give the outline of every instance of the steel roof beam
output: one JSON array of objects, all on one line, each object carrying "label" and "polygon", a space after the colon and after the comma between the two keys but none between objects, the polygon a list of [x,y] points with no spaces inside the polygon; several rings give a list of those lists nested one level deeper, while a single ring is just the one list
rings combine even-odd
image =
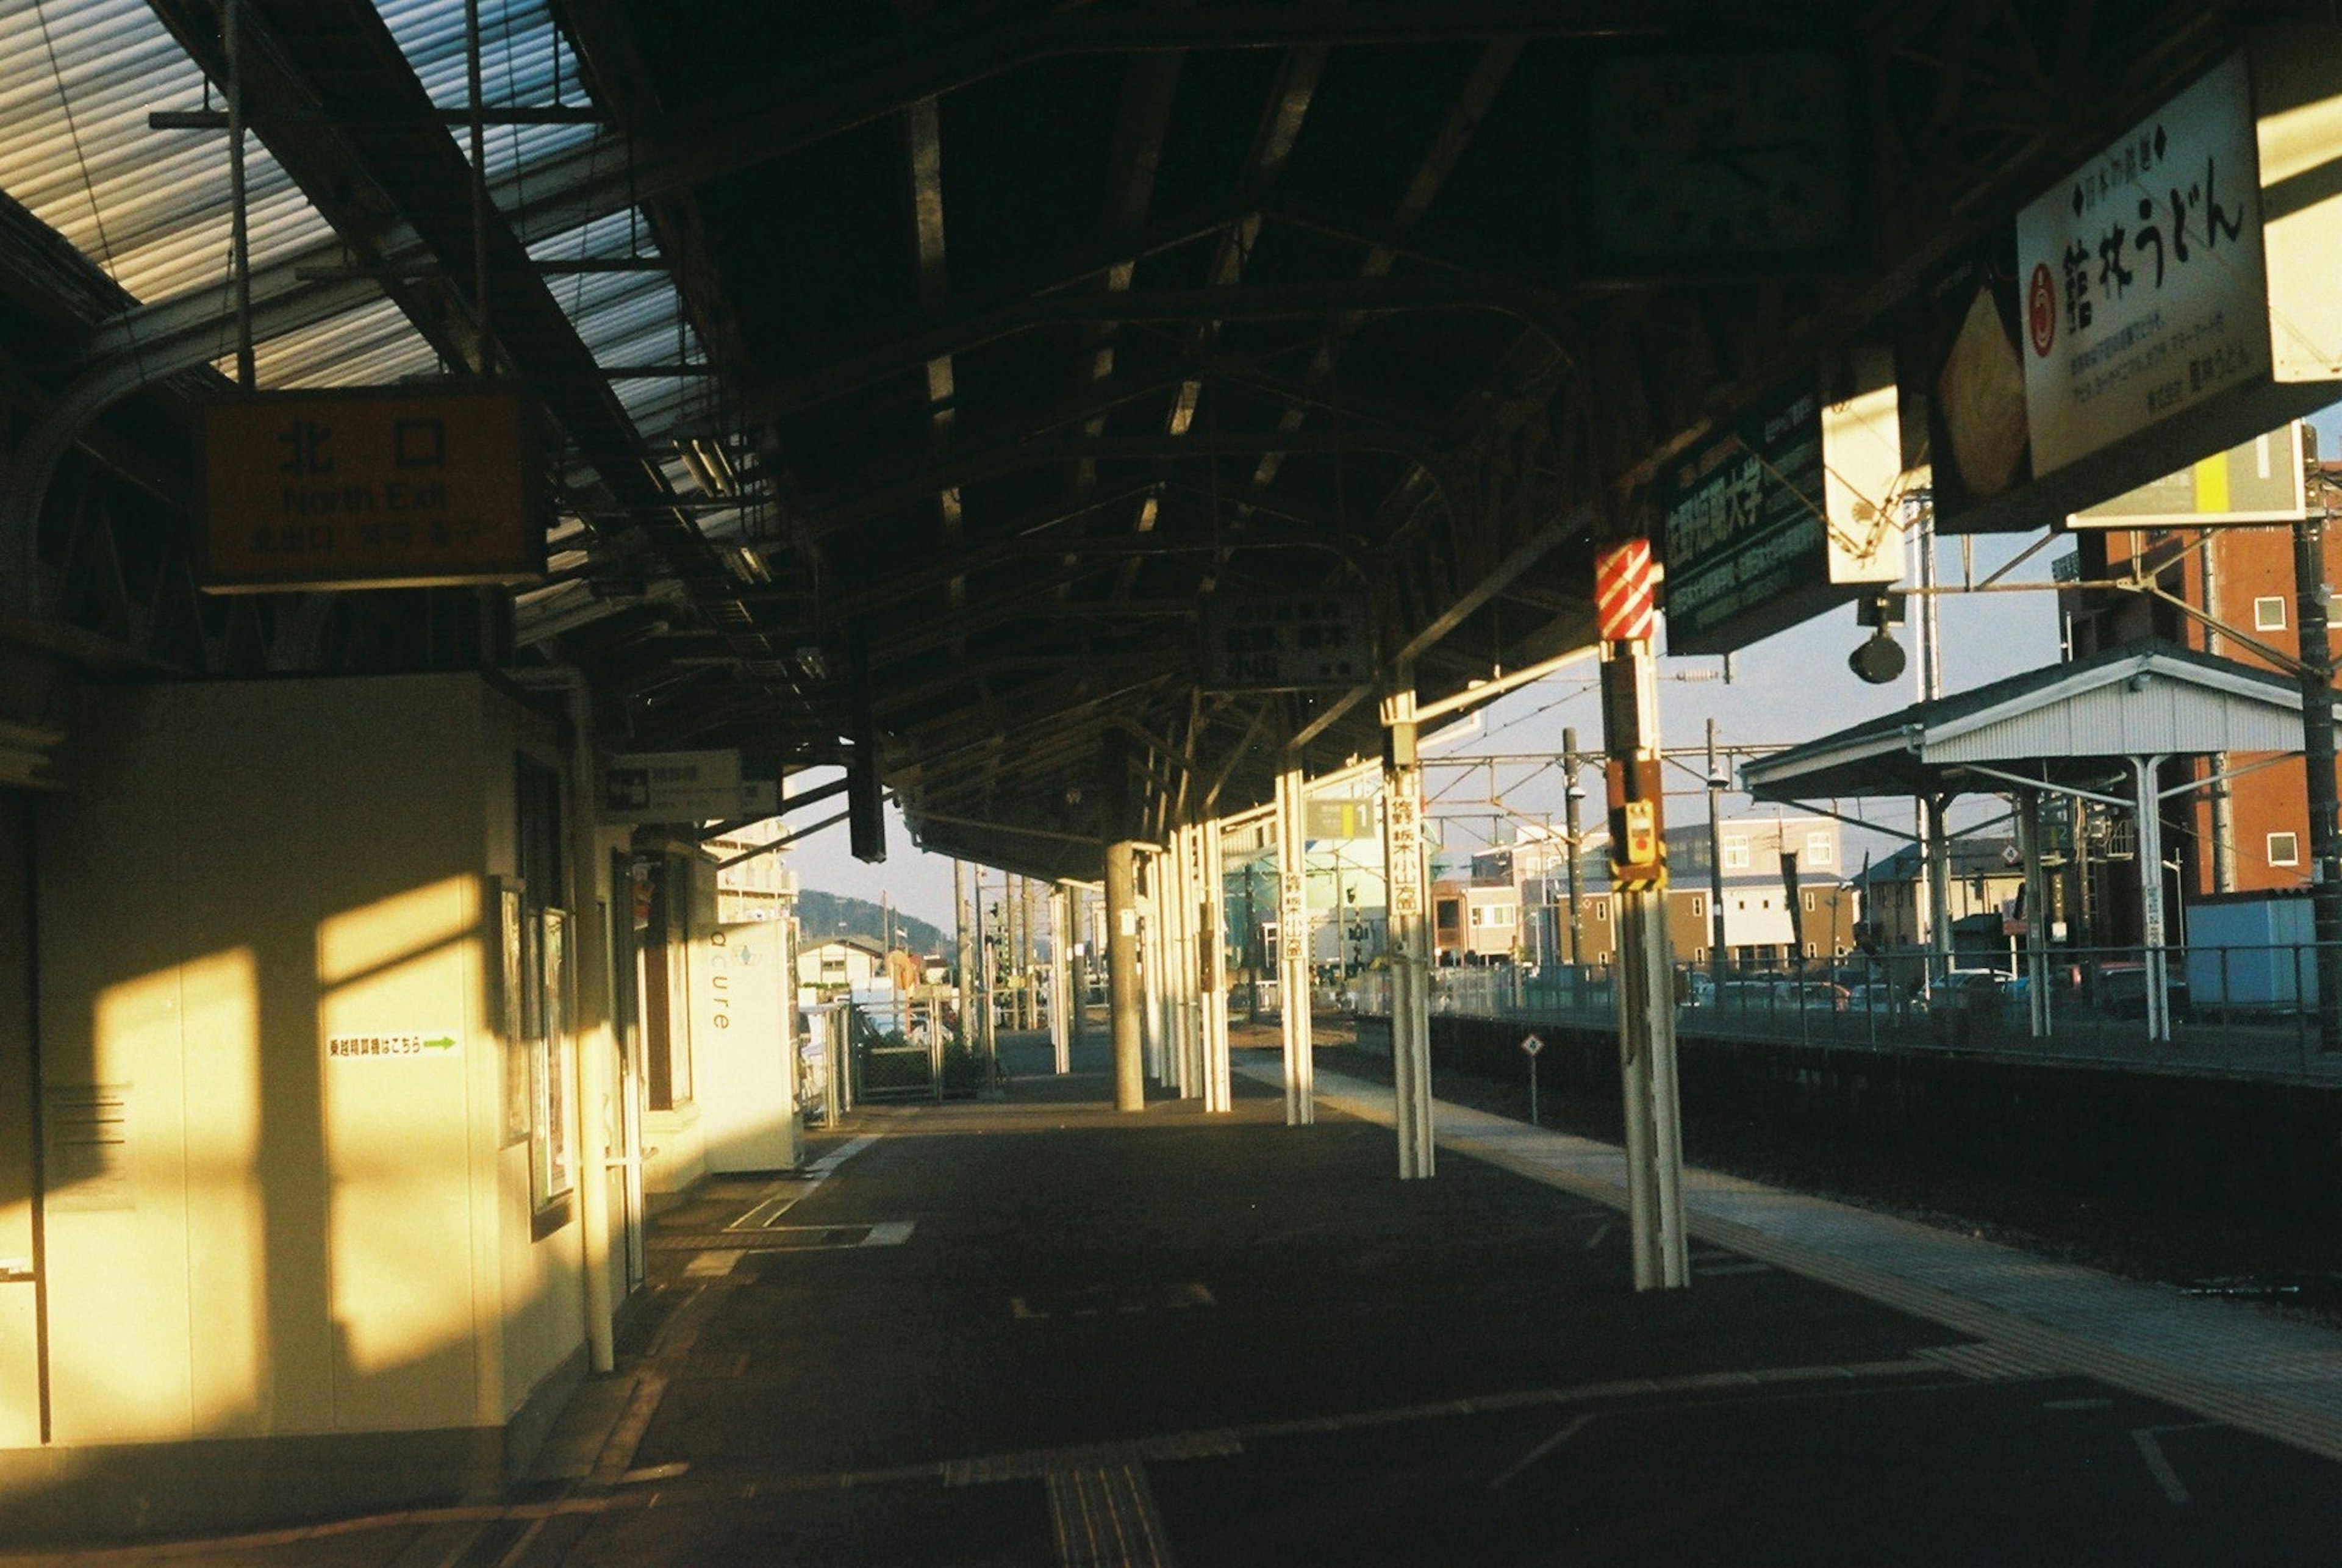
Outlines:
[{"label": "steel roof beam", "polygon": [[1430,470],[1445,464],[1450,451],[1417,435],[1378,428],[1338,433],[1230,432],[1176,436],[1162,434],[1091,439],[1078,436],[1002,442],[970,454],[951,454],[920,472],[819,499],[798,514],[802,526],[818,535],[872,520],[902,504],[947,486],[962,486],[1038,465],[1085,459],[1173,461],[1226,456],[1253,456],[1268,450],[1339,457],[1371,452],[1396,454]]},{"label": "steel roof beam", "polygon": [[1413,278],[1367,278],[1290,285],[1026,295],[915,329],[887,331],[862,348],[758,389],[750,395],[753,405],[768,417],[822,403],[916,369],[939,354],[961,352],[1039,327],[1105,322],[1228,323],[1455,311],[1493,312],[1514,317],[1565,351],[1566,301],[1551,291],[1479,275]]}]

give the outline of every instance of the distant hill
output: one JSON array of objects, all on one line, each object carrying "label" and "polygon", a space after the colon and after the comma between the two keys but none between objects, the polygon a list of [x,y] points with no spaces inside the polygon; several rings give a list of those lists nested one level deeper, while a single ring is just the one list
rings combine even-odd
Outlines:
[{"label": "distant hill", "polygon": [[[844,934],[859,936],[883,943],[886,927],[885,907],[880,903],[806,888],[797,894],[797,911],[805,941],[809,944]],[[919,956],[950,955],[951,936],[933,924],[896,910],[892,917],[896,943]]]}]

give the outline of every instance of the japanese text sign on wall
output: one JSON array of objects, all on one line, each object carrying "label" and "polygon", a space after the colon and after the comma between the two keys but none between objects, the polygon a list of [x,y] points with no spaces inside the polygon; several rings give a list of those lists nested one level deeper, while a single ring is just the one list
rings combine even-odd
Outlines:
[{"label": "japanese text sign on wall", "polygon": [[606,824],[678,824],[770,816],[780,811],[782,801],[778,767],[768,759],[744,759],[736,750],[710,750],[621,754],[607,757],[604,768],[600,819]]},{"label": "japanese text sign on wall", "polygon": [[1385,845],[1390,913],[1398,919],[1417,918],[1423,914],[1424,848],[1420,806],[1420,774],[1416,768],[1401,768],[1386,779],[1385,801]]},{"label": "japanese text sign on wall", "polygon": [[2025,336],[2025,392],[2034,470],[2044,474],[2270,371],[2270,353],[2259,194],[2260,172],[2247,59],[2238,54],[2166,104],[2024,209],[2017,222],[2017,267]]},{"label": "japanese text sign on wall", "polygon": [[1357,594],[1318,594],[1266,596],[1218,594],[1205,601],[1201,613],[1201,684],[1206,689],[1226,691],[1299,690],[1355,685],[1368,677],[1374,665],[1369,600]]},{"label": "japanese text sign on wall", "polygon": [[543,574],[545,524],[530,411],[518,393],[498,387],[417,387],[245,394],[213,402],[203,410],[204,587],[219,593],[525,582]]}]

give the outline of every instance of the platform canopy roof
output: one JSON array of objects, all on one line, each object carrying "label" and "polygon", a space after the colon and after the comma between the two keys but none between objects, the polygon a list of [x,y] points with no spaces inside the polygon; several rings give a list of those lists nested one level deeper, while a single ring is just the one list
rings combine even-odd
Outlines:
[{"label": "platform canopy roof", "polygon": [[1922,703],[1741,765],[1741,784],[1755,799],[1774,801],[2004,793],[2027,782],[2080,789],[2129,774],[2133,758],[2298,753],[2304,742],[2299,684],[2253,667],[2154,639],[2115,646],[2081,660],[2047,666],[1951,696]]},{"label": "platform canopy roof", "polygon": [[[535,394],[552,440],[552,574],[512,604],[513,657],[584,671],[607,744],[627,749],[740,747],[796,767],[838,763],[862,731],[927,846],[1037,874],[1096,875],[1099,838],[1268,798],[1282,744],[1297,734],[1313,772],[1377,750],[1373,693],[1363,684],[1299,694],[1207,691],[1192,657],[1202,594],[1366,593],[1384,652],[1410,662],[1426,701],[1586,644],[1596,530],[1647,528],[1649,483],[1668,458],[1843,346],[1883,341],[1928,275],[2271,16],[2326,17],[2324,2],[1939,0],[482,0],[475,133],[464,0],[242,0],[243,88],[254,136],[252,323],[264,389],[460,373],[481,359]],[[0,0],[0,260],[10,395],[38,437],[127,475],[155,504],[97,547],[61,508],[0,517],[35,565],[32,611],[83,664],[190,671],[394,667],[468,610],[347,593],[221,609],[189,588],[185,448],[155,439],[232,369],[224,0]],[[1635,144],[1595,134],[1679,112],[1685,93],[1810,99],[1820,72],[1847,120],[1786,165],[1767,145],[1640,187]],[[1827,245],[1766,245],[1762,225],[1812,222]]]}]

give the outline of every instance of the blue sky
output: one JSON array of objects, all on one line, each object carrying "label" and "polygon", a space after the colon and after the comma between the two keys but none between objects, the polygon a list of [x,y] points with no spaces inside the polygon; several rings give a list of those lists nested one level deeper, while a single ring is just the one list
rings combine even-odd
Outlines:
[{"label": "blue sky", "polygon": [[[1914,666],[1887,686],[1866,685],[1848,670],[1846,657],[1865,636],[1849,605],[1787,630],[1736,654],[1731,684],[1711,678],[1722,662],[1715,657],[1661,660],[1662,676],[1689,674],[1694,679],[1662,681],[1662,730],[1666,745],[1697,745],[1712,715],[1726,744],[1796,743],[1900,707],[1917,699],[1913,627],[1897,631]],[[1944,689],[1954,693],[2057,661],[2059,654],[2056,594],[2047,591],[1942,596]],[[843,825],[819,833],[790,854],[801,885],[877,900],[884,892],[899,907],[949,929],[952,918],[952,862],[915,849],[899,814],[889,809],[888,861],[871,866],[851,859]],[[1590,666],[1578,666],[1511,694],[1484,710],[1477,735],[1437,747],[1439,757],[1558,754],[1565,725],[1576,725],[1583,746],[1599,744],[1599,706],[1586,678]],[[1453,770],[1433,770],[1426,790],[1448,795],[1435,810],[1461,814],[1446,827],[1449,853],[1459,856],[1486,840],[1493,814],[1485,779],[1459,781]],[[1506,808],[1533,812],[1560,809],[1556,772],[1519,784],[1528,769],[1500,770],[1496,792]],[[2041,538],[2037,534],[1981,536],[1973,542],[1974,576],[1980,581]],[[2006,580],[2047,584],[2052,560],[2073,547],[2053,540]],[[2321,453],[2342,453],[2342,404],[2315,416]],[[1947,538],[1938,543],[1938,579],[1946,586],[1963,582],[1962,544]],[[1846,859],[1851,866],[1867,847],[1884,857],[1893,842],[1849,832]],[[1908,803],[1881,801],[1869,814],[1900,830],[1909,828]],[[1671,821],[1705,814],[1696,797],[1669,801]],[[1691,776],[1677,773],[1668,787],[1697,788]],[[1727,795],[1726,812],[1748,806],[1745,797]],[[1966,816],[1989,815],[1990,806],[1975,802]],[[1586,781],[1599,804],[1599,782]]]}]

